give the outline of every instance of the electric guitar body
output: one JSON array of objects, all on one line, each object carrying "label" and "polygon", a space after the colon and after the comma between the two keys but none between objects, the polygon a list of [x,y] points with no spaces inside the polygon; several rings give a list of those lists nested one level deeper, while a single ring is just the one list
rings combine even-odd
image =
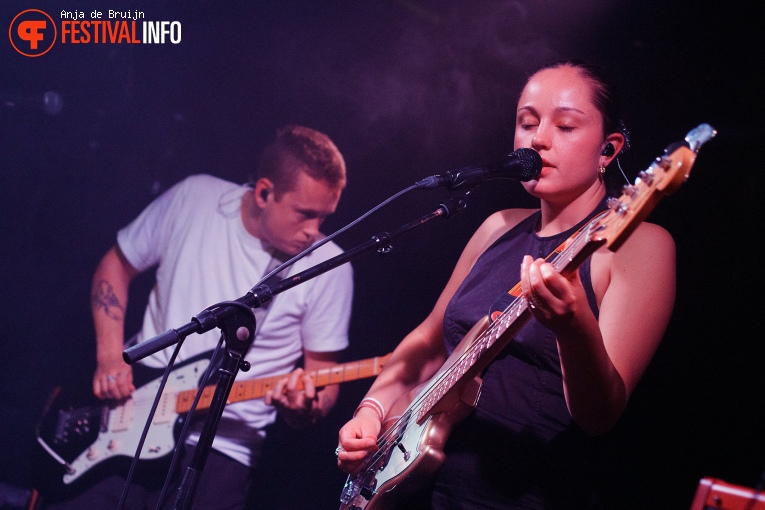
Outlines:
[{"label": "electric guitar body", "polygon": [[[40,494],[47,496],[73,495],[105,477],[118,472],[126,473],[134,457],[165,371],[134,364],[133,371],[136,390],[126,401],[100,401],[91,394],[84,396],[79,393],[68,393],[60,388],[55,389],[49,399],[37,427],[36,445],[33,451],[33,485]],[[199,391],[200,381],[210,362],[210,353],[205,353],[178,364],[170,373],[139,456],[140,464],[160,466],[168,464],[185,420]],[[308,372],[317,388],[375,376],[382,370],[390,355],[341,364]],[[264,397],[285,374],[260,378],[234,381],[226,405]],[[212,384],[203,388],[196,408],[197,412],[209,409],[216,386]]]}]

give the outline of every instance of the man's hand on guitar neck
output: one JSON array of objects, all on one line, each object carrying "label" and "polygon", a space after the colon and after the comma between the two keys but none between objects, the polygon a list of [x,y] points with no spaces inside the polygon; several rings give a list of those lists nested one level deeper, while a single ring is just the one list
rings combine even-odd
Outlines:
[{"label": "man's hand on guitar neck", "polygon": [[313,425],[326,415],[334,406],[337,400],[339,392],[339,384],[331,384],[318,391],[315,383],[310,374],[322,369],[331,369],[338,366],[339,353],[333,352],[322,353],[309,351],[304,351],[304,367],[297,368],[287,376],[281,378],[265,396],[265,403],[274,406],[286,423],[293,428],[300,429]]},{"label": "man's hand on guitar neck", "polygon": [[133,380],[132,368],[127,364],[120,357],[112,360],[98,362],[96,370],[93,380],[93,391],[96,397],[100,399],[108,399],[121,400],[130,396],[135,390],[135,386]]},{"label": "man's hand on guitar neck", "polygon": [[267,392],[265,396],[265,403],[274,406],[288,425],[296,429],[301,429],[312,425],[318,421],[322,415],[321,410],[320,395],[313,381],[302,368],[297,368],[287,377],[282,378],[273,389]]}]

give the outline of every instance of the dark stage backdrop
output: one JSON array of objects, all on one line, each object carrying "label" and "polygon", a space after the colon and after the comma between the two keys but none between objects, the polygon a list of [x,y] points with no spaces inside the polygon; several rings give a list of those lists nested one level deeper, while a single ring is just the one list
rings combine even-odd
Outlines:
[{"label": "dark stage backdrop", "polygon": [[[31,59],[14,51],[5,29],[23,9],[45,10],[61,26],[61,11],[106,12],[116,4],[94,0],[0,3],[0,321],[3,354],[0,358],[0,488],[9,493],[28,491],[34,428],[50,390],[57,385],[87,389],[94,366],[94,341],[87,299],[92,271],[121,228],[160,193],[187,175],[202,172],[244,182],[266,140],[284,123],[301,123],[328,132],[346,156],[350,181],[337,213],[326,222],[325,232],[332,233],[419,179],[463,166],[493,162],[511,150],[515,101],[528,72],[557,57],[584,57],[611,69],[624,90],[633,150],[621,162],[630,178],[702,121],[715,126],[720,135],[702,148],[689,181],[657,207],[650,219],[666,227],[677,240],[679,292],[675,312],[665,339],[619,424],[605,437],[603,488],[614,508],[688,508],[700,477],[713,476],[752,487],[765,469],[761,315],[763,274],[759,260],[762,176],[763,109],[760,48],[764,23],[763,6],[740,7],[734,2],[583,0],[324,2],[295,1],[221,2],[120,2],[119,9],[143,12],[147,21],[180,21],[182,39],[176,44],[56,44],[48,53]],[[467,210],[451,218],[433,221],[395,240],[389,255],[369,254],[353,262],[356,286],[348,361],[387,353],[429,310],[469,235],[489,213],[504,207],[535,205],[517,182],[499,181],[483,184],[469,197]],[[267,455],[269,469],[259,491],[263,509],[335,509],[344,478],[334,466],[335,435],[369,385],[369,380],[345,384],[339,406],[325,422],[309,432],[289,432],[276,425]],[[419,191],[394,202],[336,239],[346,250],[434,210],[445,197],[443,190]],[[152,275],[144,275],[131,290],[130,328],[137,329]]]}]

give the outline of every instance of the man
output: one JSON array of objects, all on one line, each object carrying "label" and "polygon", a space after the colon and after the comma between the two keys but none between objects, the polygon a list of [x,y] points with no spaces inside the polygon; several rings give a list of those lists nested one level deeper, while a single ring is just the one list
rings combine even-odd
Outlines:
[{"label": "man", "polygon": [[[135,220],[117,233],[117,244],[106,253],[95,272],[92,285],[91,303],[97,341],[97,368],[93,378],[93,394],[102,399],[124,399],[136,390],[131,366],[123,362],[125,313],[130,282],[140,273],[156,266],[156,283],[151,292],[142,327],[135,339],[138,343],[189,322],[192,317],[210,305],[242,296],[276,264],[297,254],[324,237],[319,230],[326,217],[334,213],[346,183],[345,161],[334,143],[323,133],[302,126],[285,126],[262,153],[257,170],[245,187],[208,175],[193,175],[181,181],[152,202]],[[336,402],[339,390],[337,384],[318,390],[304,372],[336,364],[341,350],[346,349],[353,289],[351,267],[346,264],[278,294],[265,308],[266,316],[257,322],[255,339],[245,358],[253,367],[247,372],[239,371],[236,381],[288,374],[262,399],[254,399],[226,406],[194,496],[194,509],[243,508],[265,434],[264,428],[275,421],[277,410],[288,424],[296,428],[307,427],[326,415]],[[48,509],[116,508],[124,486],[124,476],[111,476],[74,500],[51,504]],[[124,508],[154,508],[164,479],[138,473]],[[219,341],[220,331],[214,330],[186,338],[176,363],[211,351]],[[342,252],[332,241],[311,252],[282,273],[295,274]],[[139,361],[155,368],[166,368],[174,346]],[[201,427],[195,428],[186,447],[184,465],[188,464]],[[178,493],[175,482],[164,501],[168,509]],[[184,470],[177,470],[174,481],[180,481]]]}]

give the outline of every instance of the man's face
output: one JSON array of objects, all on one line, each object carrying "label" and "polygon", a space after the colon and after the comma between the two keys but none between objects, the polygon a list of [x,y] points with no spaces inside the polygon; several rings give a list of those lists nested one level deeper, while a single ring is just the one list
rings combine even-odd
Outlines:
[{"label": "man's face", "polygon": [[326,217],[335,212],[343,189],[330,187],[326,182],[314,179],[303,172],[299,172],[293,190],[281,194],[278,198],[272,191],[266,200],[260,219],[260,228],[265,241],[289,256],[294,256],[307,248],[316,241],[321,226]]}]

